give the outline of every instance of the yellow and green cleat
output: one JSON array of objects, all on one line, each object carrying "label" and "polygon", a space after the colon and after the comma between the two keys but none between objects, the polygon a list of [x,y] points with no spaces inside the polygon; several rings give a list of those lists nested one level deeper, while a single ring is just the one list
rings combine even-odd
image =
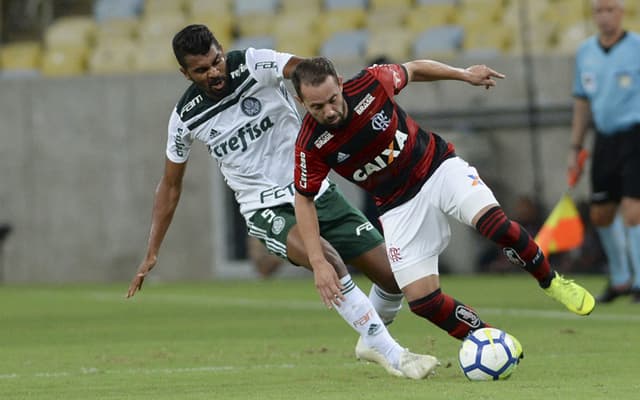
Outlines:
[{"label": "yellow and green cleat", "polygon": [[524,357],[524,355],[521,343],[514,336],[510,334],[506,335],[511,339],[514,344],[515,348],[515,352],[514,357],[517,359],[516,364],[519,364],[520,362]]},{"label": "yellow and green cleat", "polygon": [[591,293],[581,286],[576,283],[572,280],[564,278],[563,276],[555,272],[555,275],[551,282],[550,286],[544,290],[546,294],[561,303],[565,305],[565,307],[576,314],[584,316],[589,315],[593,310],[595,306],[595,300]]}]

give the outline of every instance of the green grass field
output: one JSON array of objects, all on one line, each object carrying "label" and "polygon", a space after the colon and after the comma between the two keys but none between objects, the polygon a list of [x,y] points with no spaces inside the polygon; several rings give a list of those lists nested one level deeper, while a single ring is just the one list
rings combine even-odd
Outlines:
[{"label": "green grass field", "polygon": [[[640,306],[623,299],[612,305],[598,307],[590,317],[575,317],[546,296],[528,276],[521,274],[510,276],[442,276],[443,288],[450,294],[476,307],[483,319],[515,335],[523,345],[525,358],[510,380],[495,382],[469,382],[457,367],[458,342],[425,321],[411,314],[406,305],[390,328],[393,335],[412,351],[433,353],[444,363],[435,377],[417,382],[388,376],[380,366],[356,361],[352,353],[357,337],[335,313],[322,307],[311,279],[185,284],[148,284],[134,299],[124,300],[127,285],[19,286],[0,286],[0,399],[297,399],[511,399],[640,399]],[[579,280],[596,293],[605,285],[603,277],[583,277]],[[368,282],[358,279],[367,293]]]}]

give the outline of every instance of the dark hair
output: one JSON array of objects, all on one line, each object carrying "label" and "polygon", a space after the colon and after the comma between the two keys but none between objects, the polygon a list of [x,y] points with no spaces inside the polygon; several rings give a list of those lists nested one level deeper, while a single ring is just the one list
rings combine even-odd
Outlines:
[{"label": "dark hair", "polygon": [[313,58],[304,59],[297,64],[292,74],[291,80],[298,97],[302,98],[303,97],[300,90],[302,84],[314,86],[318,86],[324,82],[328,76],[332,76],[337,82],[338,76],[334,66],[331,61],[324,57],[315,57]]},{"label": "dark hair", "polygon": [[207,54],[213,45],[219,49],[220,45],[211,31],[204,25],[188,25],[180,31],[173,37],[172,44],[174,54],[178,62],[182,67],[186,67],[185,57],[188,55],[203,55]]}]

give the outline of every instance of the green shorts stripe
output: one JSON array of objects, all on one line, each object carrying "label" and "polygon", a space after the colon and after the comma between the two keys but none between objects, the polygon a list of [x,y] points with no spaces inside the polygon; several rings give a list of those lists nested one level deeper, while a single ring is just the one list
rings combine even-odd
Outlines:
[{"label": "green shorts stripe", "polygon": [[[382,236],[361,212],[349,204],[335,184],[331,183],[328,189],[315,201],[321,236],[331,244],[345,261],[355,258],[372,249],[384,242]],[[249,235],[254,236],[264,243],[269,251],[283,258],[287,258],[286,242],[289,231],[296,224],[294,208],[292,204],[284,204],[279,206],[257,210],[248,222]]]},{"label": "green shorts stripe", "polygon": [[249,222],[248,225],[249,231],[249,235],[253,236],[257,238],[265,244],[266,248],[272,253],[286,259],[287,257],[286,242],[284,243],[275,238],[270,237],[265,230],[260,228],[251,222]]}]

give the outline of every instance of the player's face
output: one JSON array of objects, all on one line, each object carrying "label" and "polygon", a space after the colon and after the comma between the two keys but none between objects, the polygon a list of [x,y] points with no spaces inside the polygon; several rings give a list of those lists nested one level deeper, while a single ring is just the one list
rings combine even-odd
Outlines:
[{"label": "player's face", "polygon": [[226,72],[226,63],[225,56],[222,50],[212,46],[208,53],[203,55],[187,55],[185,58],[186,67],[181,69],[186,78],[193,82],[210,97],[214,99],[218,99],[224,96],[227,91],[227,84],[228,78]]},{"label": "player's face", "polygon": [[330,127],[338,127],[345,121],[347,114],[347,106],[342,93],[342,79],[328,76],[322,84],[315,86],[307,84],[301,84],[300,91],[302,96],[301,101],[306,110],[310,113],[313,118],[321,124]]},{"label": "player's face", "polygon": [[605,35],[616,35],[621,28],[623,14],[623,10],[619,0],[595,0],[593,4],[593,13],[595,22],[600,32]]}]

